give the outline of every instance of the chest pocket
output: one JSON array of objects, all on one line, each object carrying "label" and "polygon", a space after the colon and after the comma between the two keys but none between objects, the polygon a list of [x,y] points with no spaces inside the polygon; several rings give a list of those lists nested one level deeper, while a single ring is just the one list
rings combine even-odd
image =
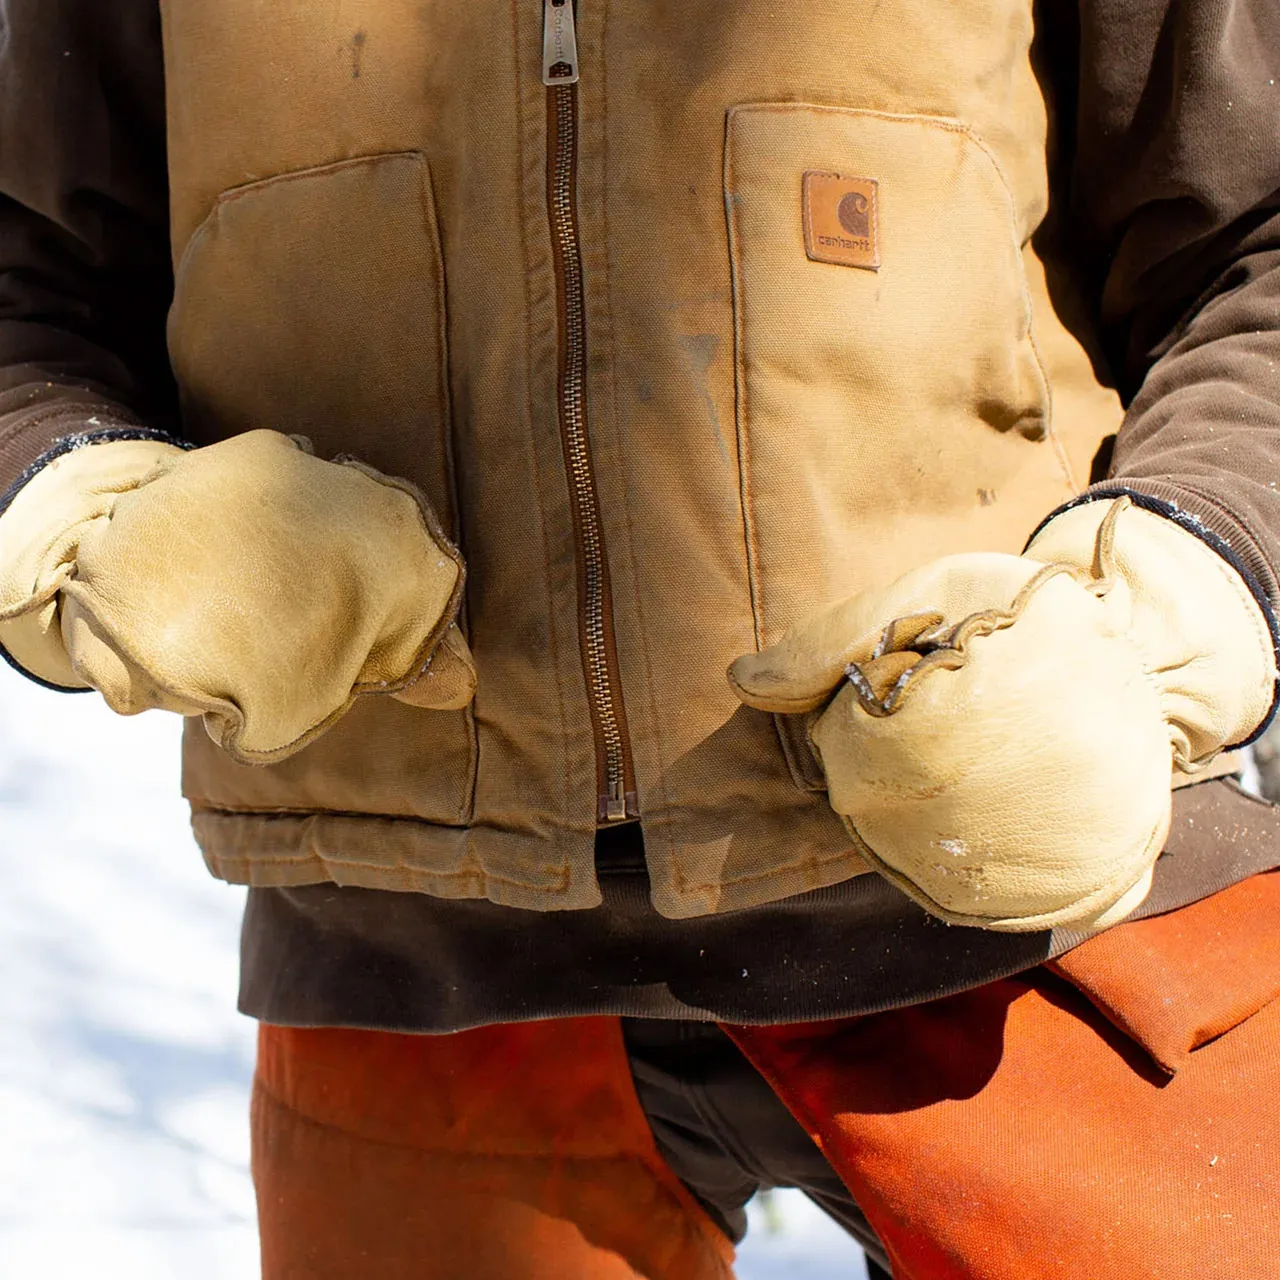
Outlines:
[{"label": "chest pocket", "polygon": [[[1029,231],[996,157],[970,129],[950,118],[785,103],[742,105],[728,113],[724,177],[735,318],[737,426],[752,602],[759,645],[772,644],[788,626],[835,599],[845,598],[941,554],[976,549],[1016,551],[1041,517],[1075,491],[1051,429],[1049,388],[1033,337],[1032,304],[1024,258]],[[788,760],[800,786],[821,787],[821,776],[795,725],[779,724]]]}]

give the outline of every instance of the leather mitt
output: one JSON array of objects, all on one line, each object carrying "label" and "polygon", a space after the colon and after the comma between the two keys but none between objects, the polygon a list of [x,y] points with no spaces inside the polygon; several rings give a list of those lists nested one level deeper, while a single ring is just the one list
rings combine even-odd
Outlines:
[{"label": "leather mitt", "polygon": [[945,557],[839,604],[787,632],[777,645],[734,662],[729,681],[744,703],[768,712],[810,715],[810,737],[827,777],[830,799],[866,860],[924,907],[947,922],[1007,931],[1102,928],[1124,917],[1144,900],[1169,827],[1172,772],[1201,770],[1223,747],[1246,739],[1266,718],[1277,690],[1275,650],[1262,610],[1234,568],[1194,534],[1121,498],[1074,507],[1048,523],[1022,556],[979,552]]},{"label": "leather mitt", "polygon": [[463,584],[463,564],[416,487],[346,458],[331,462],[313,457],[306,441],[259,429],[192,452],[153,439],[91,443],[55,458],[23,486],[0,518],[0,643],[25,671],[59,688],[97,688],[114,711],[130,715],[154,707],[202,718],[211,737],[241,763],[265,763],[291,755],[331,726],[361,694],[389,693],[423,708],[455,709],[471,701],[475,666],[455,621]]}]

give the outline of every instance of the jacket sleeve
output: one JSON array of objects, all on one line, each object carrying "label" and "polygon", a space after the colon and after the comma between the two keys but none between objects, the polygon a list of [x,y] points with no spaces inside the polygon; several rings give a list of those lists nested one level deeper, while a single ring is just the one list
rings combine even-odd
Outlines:
[{"label": "jacket sleeve", "polygon": [[1169,516],[1211,544],[1240,570],[1262,605],[1276,639],[1280,570],[1280,5],[1274,0],[1079,0],[1077,83],[1066,88],[1064,132],[1068,220],[1092,284],[1105,347],[1128,409],[1106,474],[1084,494],[1084,500],[1127,492],[1140,504]]},{"label": "jacket sleeve", "polygon": [[157,435],[175,422],[174,395],[164,345],[164,321],[172,290],[167,224],[163,70],[158,0],[6,0],[0,7],[0,494],[12,489],[44,454],[69,437],[105,431]]}]

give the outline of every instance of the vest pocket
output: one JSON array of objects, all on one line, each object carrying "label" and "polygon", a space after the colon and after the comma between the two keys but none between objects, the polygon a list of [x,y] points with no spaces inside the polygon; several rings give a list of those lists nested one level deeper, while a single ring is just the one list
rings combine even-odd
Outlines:
[{"label": "vest pocket", "polygon": [[[344,453],[420,486],[455,541],[459,533],[453,473],[443,265],[428,166],[418,152],[369,156],[270,178],[222,193],[178,262],[168,336],[188,436],[202,445],[260,426],[307,435],[322,458]],[[458,826],[469,820],[477,758],[472,713],[424,711],[381,697],[363,698],[333,729],[291,759],[266,767],[238,767],[199,732],[186,734],[183,790],[198,808],[235,812],[378,814]]]},{"label": "vest pocket", "polygon": [[[1049,436],[1050,396],[1031,332],[1032,310],[1022,252],[1031,231],[994,155],[972,131],[953,119],[788,103],[739,105],[728,114],[724,178],[735,322],[737,423],[749,575],[758,642],[762,647],[824,604],[849,596],[941,554],[972,549],[1017,551],[1039,518],[1075,491]],[[818,790],[821,776],[800,723],[779,726],[785,754],[797,785]]]}]

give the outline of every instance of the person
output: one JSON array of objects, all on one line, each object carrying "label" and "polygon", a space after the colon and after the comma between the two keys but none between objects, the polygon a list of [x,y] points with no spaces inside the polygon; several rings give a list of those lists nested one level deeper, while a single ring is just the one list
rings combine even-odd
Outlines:
[{"label": "person", "polygon": [[122,714],[159,706],[185,716],[183,787],[210,871],[249,887],[240,1007],[262,1023],[252,1131],[265,1277],[725,1277],[757,1187],[797,1185],[842,1222],[896,1280],[1008,1280],[1065,1275],[1271,1277],[1279,1251],[1280,819],[1231,778],[1274,710],[1280,547],[1280,11],[1268,0],[892,0],[888,3],[517,0],[507,3],[6,0],[0,36],[0,641],[14,666],[59,690],[96,690]]}]

